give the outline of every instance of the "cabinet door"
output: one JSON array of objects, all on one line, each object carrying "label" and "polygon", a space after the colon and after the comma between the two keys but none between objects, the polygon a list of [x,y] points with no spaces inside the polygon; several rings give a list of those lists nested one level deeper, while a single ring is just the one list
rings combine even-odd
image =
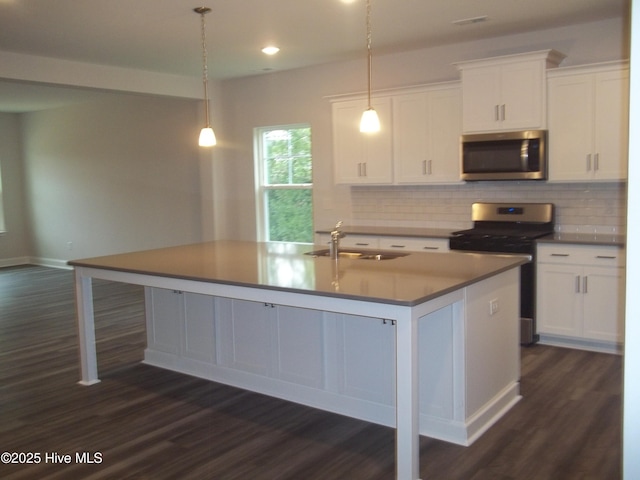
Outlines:
[{"label": "cabinet door", "polygon": [[220,339],[218,346],[221,352],[221,361],[223,365],[233,368],[262,375],[267,375],[271,373],[272,345],[271,337],[272,312],[275,307],[258,302],[230,299],[219,299],[216,315],[222,319],[219,323]]},{"label": "cabinet door", "polygon": [[459,152],[459,140],[461,132],[461,93],[459,87],[427,91],[397,96],[393,98],[394,145],[394,154],[395,182],[400,183],[414,184],[429,183],[460,183]]},{"label": "cabinet door", "polygon": [[619,71],[596,74],[595,81],[595,96],[596,100],[594,117],[595,125],[594,156],[594,178],[600,180],[612,180],[625,179],[627,175],[628,151],[629,79],[628,70]]},{"label": "cabinet door", "polygon": [[172,290],[157,288],[145,287],[145,294],[146,315],[147,323],[147,345],[149,349],[169,353],[176,354],[180,354],[181,336],[181,327],[183,320],[183,314],[184,298],[182,293]]},{"label": "cabinet door", "polygon": [[582,336],[582,319],[581,268],[568,265],[539,264],[537,276],[537,322],[538,332],[542,334],[546,333],[555,335],[576,336]]},{"label": "cabinet door", "polygon": [[543,82],[545,81],[540,61],[536,61],[518,62],[502,66],[500,74],[501,97],[499,111],[501,122],[501,129],[512,130],[535,128],[544,128]]},{"label": "cabinet door", "polygon": [[215,363],[214,309],[214,297],[204,295],[189,293],[184,293],[184,313],[183,356],[211,363]]},{"label": "cabinet door", "polygon": [[323,313],[319,311],[292,307],[276,306],[276,345],[274,349],[275,356],[274,360],[276,376],[283,380],[302,385],[318,388],[322,388],[324,383],[324,334]]},{"label": "cabinet door", "polygon": [[549,181],[564,181],[589,180],[592,175],[593,153],[593,119],[594,115],[593,86],[591,75],[584,74],[553,78],[548,81],[549,115]]},{"label": "cabinet door", "polygon": [[378,133],[364,134],[359,131],[359,125],[362,114],[367,107],[367,102],[363,100],[356,100],[333,103],[333,131],[335,183],[362,184],[387,184],[392,182],[392,130],[391,99],[386,97],[372,99],[372,106],[376,111],[380,119],[381,129]]},{"label": "cabinet door", "polygon": [[428,97],[427,93],[415,93],[393,97],[394,144],[394,164],[396,181],[400,183],[427,183],[429,179],[429,164],[432,160],[429,156],[428,146],[429,140]]},{"label": "cabinet door", "polygon": [[460,183],[460,136],[462,132],[462,103],[460,87],[442,90],[435,90],[429,93],[428,127],[429,149],[429,155],[428,160],[432,162],[427,164],[429,183]]},{"label": "cabinet door", "polygon": [[338,330],[338,363],[341,367],[339,374],[340,392],[353,397],[389,405],[394,405],[395,365],[395,328],[389,323],[385,324],[379,319],[349,315],[339,315]]},{"label": "cabinet door", "polygon": [[624,270],[620,268],[586,267],[583,279],[584,312],[583,329],[584,338],[622,343],[624,331]]},{"label": "cabinet door", "polygon": [[499,113],[496,109],[500,104],[500,67],[481,67],[464,69],[462,74],[463,84],[463,128],[465,132],[481,132],[499,128]]},{"label": "cabinet door", "polygon": [[552,78],[548,81],[549,91],[549,181],[622,180],[627,177],[628,147],[628,69],[618,69],[613,71],[584,73]]}]

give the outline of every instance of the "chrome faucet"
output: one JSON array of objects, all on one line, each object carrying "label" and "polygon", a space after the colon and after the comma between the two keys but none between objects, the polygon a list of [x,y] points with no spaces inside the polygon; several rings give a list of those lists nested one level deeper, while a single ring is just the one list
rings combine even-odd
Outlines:
[{"label": "chrome faucet", "polygon": [[342,221],[338,221],[334,228],[330,233],[331,240],[330,243],[330,255],[332,259],[337,260],[339,257],[339,240],[345,236],[345,233],[340,230],[343,223]]}]

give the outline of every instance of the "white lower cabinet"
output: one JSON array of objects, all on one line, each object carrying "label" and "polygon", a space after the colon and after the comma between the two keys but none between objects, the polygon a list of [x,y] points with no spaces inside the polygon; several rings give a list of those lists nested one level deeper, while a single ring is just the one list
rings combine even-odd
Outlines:
[{"label": "white lower cabinet", "polygon": [[379,242],[379,248],[386,250],[393,250],[413,252],[432,252],[443,253],[449,251],[449,242],[448,238],[421,238],[399,237],[380,237]]},{"label": "white lower cabinet", "polygon": [[146,287],[145,291],[147,324],[147,349],[172,354],[206,362],[213,362],[215,358],[214,327],[214,299],[208,296],[166,289]]},{"label": "white lower cabinet", "polygon": [[220,365],[269,377],[273,377],[300,385],[321,388],[324,382],[324,356],[323,313],[318,311],[243,300],[218,298],[217,312],[219,317],[225,320],[218,323],[220,359]]},{"label": "white lower cabinet", "polygon": [[[412,252],[436,252],[440,253],[449,251],[449,242],[448,238],[408,237],[362,235],[348,234],[340,240],[340,248],[352,248],[394,250]],[[326,245],[330,242],[330,238],[328,234],[318,234],[318,243]]]},{"label": "white lower cabinet", "polygon": [[544,244],[538,246],[537,269],[537,322],[541,343],[550,343],[596,350],[615,351],[623,341],[624,329],[624,249],[611,246],[560,245]]},{"label": "white lower cabinet", "polygon": [[395,384],[395,330],[390,322],[384,322],[380,319],[350,315],[338,315],[337,330],[337,359],[339,383],[341,393],[358,398],[388,405],[394,405],[394,392],[391,387]]},{"label": "white lower cabinet", "polygon": [[[396,335],[398,326],[390,320],[370,316],[332,312],[331,308],[320,310],[147,287],[145,291],[148,344],[145,353],[145,363],[376,423],[393,427],[396,421]],[[502,368],[506,349],[495,352],[486,347],[497,337],[506,335],[513,340],[503,342],[517,349],[516,327],[508,320],[516,316],[517,306],[515,300],[517,270],[510,270],[466,290],[465,297],[452,292],[439,309],[427,311],[418,321],[419,402],[420,434],[463,445],[471,441],[518,398],[517,361],[509,368]],[[497,296],[502,300],[500,313],[489,318],[484,305]],[[466,363],[465,350],[471,352],[475,361]],[[467,310],[462,306],[465,301],[474,307]],[[371,289],[391,287],[375,284]]]}]

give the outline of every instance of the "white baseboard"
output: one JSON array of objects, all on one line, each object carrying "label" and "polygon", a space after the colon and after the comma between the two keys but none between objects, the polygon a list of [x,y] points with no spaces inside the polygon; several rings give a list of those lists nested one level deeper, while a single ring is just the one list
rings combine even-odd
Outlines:
[{"label": "white baseboard", "polygon": [[30,264],[54,268],[71,270],[74,267],[69,266],[66,260],[53,259],[49,258],[39,257],[30,257]]},{"label": "white baseboard", "polygon": [[23,265],[34,265],[54,268],[71,270],[73,267],[69,266],[66,260],[62,260],[39,257],[32,257],[26,256],[24,257],[16,257],[4,259],[0,259],[0,268],[7,267],[11,267]]},{"label": "white baseboard", "polygon": [[10,267],[22,265],[27,265],[31,263],[30,258],[31,257],[14,257],[12,258],[0,259],[0,268],[6,267]]},{"label": "white baseboard", "polygon": [[539,343],[545,345],[589,351],[621,355],[623,352],[623,345],[615,342],[599,341],[565,336],[542,334],[540,334]]}]

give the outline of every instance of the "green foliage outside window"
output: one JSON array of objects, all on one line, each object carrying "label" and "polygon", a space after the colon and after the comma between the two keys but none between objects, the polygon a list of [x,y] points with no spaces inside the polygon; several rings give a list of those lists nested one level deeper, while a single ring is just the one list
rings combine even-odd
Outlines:
[{"label": "green foliage outside window", "polygon": [[267,227],[268,241],[281,241],[313,243],[312,180],[311,136],[309,127],[299,128],[262,130],[263,197]]},{"label": "green foliage outside window", "polygon": [[312,214],[311,189],[297,190],[274,189],[267,191],[269,219],[269,241],[284,241],[308,243],[313,243]]}]

